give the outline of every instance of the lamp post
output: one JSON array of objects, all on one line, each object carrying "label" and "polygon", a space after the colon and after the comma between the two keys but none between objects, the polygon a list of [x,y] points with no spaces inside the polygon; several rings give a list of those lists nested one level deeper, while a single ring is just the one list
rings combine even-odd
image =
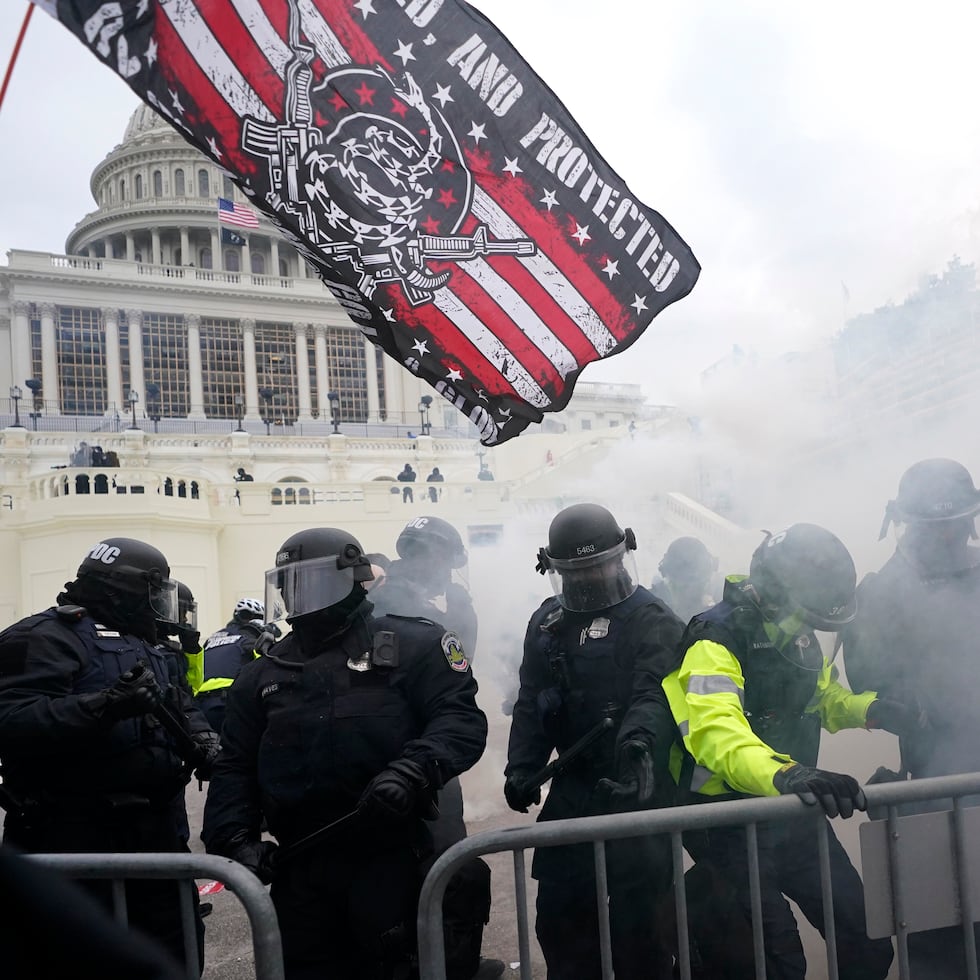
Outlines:
[{"label": "lamp post", "polygon": [[244,403],[244,397],[239,393],[234,396],[234,403],[236,410],[237,420],[237,427],[235,431],[244,431],[243,425]]},{"label": "lamp post", "polygon": [[130,388],[128,395],[128,399],[132,412],[132,423],[130,428],[134,430],[138,429],[136,414],[136,406],[139,400],[139,394],[134,390]]},{"label": "lamp post", "polygon": [[19,413],[19,402],[23,394],[22,390],[19,386],[15,385],[10,387],[9,394],[14,407],[14,427],[22,427],[20,422]]},{"label": "lamp post", "polygon": [[429,420],[429,412],[433,400],[432,396],[427,395],[423,395],[420,399],[419,407],[421,424],[421,435],[429,435],[431,428],[431,424]]},{"label": "lamp post", "polygon": [[272,419],[272,403],[275,396],[275,391],[270,387],[262,387],[258,392],[260,397],[265,405],[265,409],[262,421],[266,424],[266,436],[270,435],[270,427]]},{"label": "lamp post", "polygon": [[38,419],[43,415],[43,401],[42,392],[43,384],[41,380],[37,378],[30,378],[25,381],[26,386],[32,391],[32,410],[29,414],[32,421],[32,427],[36,432]]},{"label": "lamp post", "polygon": [[331,420],[334,434],[339,434],[340,416],[340,404],[339,406],[340,397],[337,392],[329,391],[327,397],[330,407]]}]

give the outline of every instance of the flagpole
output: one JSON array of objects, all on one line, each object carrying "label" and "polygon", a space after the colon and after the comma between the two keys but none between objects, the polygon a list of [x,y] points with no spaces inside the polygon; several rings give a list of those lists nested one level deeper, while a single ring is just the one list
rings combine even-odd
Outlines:
[{"label": "flagpole", "polygon": [[0,109],[2,109],[3,102],[18,55],[32,15],[35,8],[33,2],[29,2],[25,16],[14,47],[4,78],[0,91]]}]

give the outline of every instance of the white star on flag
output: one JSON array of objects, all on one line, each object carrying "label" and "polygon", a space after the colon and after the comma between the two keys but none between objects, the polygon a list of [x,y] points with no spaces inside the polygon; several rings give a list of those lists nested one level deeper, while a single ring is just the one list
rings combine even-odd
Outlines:
[{"label": "white star on flag", "polygon": [[455,101],[450,94],[451,86],[443,86],[436,83],[436,93],[432,96],[433,100],[439,101],[442,108],[445,108],[446,102],[453,102]]},{"label": "white star on flag", "polygon": [[584,245],[586,241],[591,240],[591,237],[588,233],[588,226],[582,226],[576,223],[576,232],[571,237],[575,238],[579,241],[580,245]]},{"label": "white star on flag", "polygon": [[558,205],[556,193],[552,191],[545,191],[544,197],[538,202],[546,206],[549,212],[553,209],[551,208]]},{"label": "white star on flag", "polygon": [[607,260],[606,264],[602,271],[608,276],[611,281],[614,276],[619,275],[618,268],[618,261]]},{"label": "white star on flag", "polygon": [[418,353],[420,357],[425,355],[425,354],[429,353],[426,340],[417,340],[412,346]]},{"label": "white star on flag", "polygon": [[458,381],[462,380],[462,375],[457,369],[453,368],[448,373],[446,376],[447,380],[454,381]]},{"label": "white star on flag", "polygon": [[353,5],[355,9],[357,9],[361,11],[364,20],[366,20],[368,15],[376,13],[376,11],[373,6],[372,0],[359,0]]},{"label": "white star on flag", "polygon": [[183,114],[184,108],[180,102],[177,91],[167,89],[171,97],[174,110],[178,113]]},{"label": "white star on flag", "polygon": [[148,43],[146,51],[144,56],[148,65],[152,65],[155,60],[156,60],[158,47],[155,38],[151,37]]},{"label": "white star on flag", "polygon": [[630,306],[635,309],[638,314],[647,309],[645,301],[645,297],[642,297],[637,294],[634,294],[635,298],[634,302]]},{"label": "white star on flag", "polygon": [[412,43],[405,44],[398,38],[398,49],[394,52],[394,56],[402,58],[403,67],[411,60],[417,60],[412,52]]},{"label": "white star on flag", "polygon": [[505,158],[507,164],[503,167],[503,171],[511,174],[511,176],[516,178],[518,174],[524,171],[518,166],[517,158],[512,159],[508,158]]},{"label": "white star on flag", "polygon": [[473,138],[478,145],[481,139],[486,139],[485,128],[484,124],[478,125],[473,121],[470,131],[466,134]]},{"label": "white star on flag", "polygon": [[149,5],[149,0],[140,0],[138,5],[136,14],[137,18],[143,17],[146,13],[148,9]]},{"label": "white star on flag", "polygon": [[489,401],[488,397],[484,389],[475,389],[475,392],[479,400]]},{"label": "white star on flag", "polygon": [[395,322],[395,317],[392,309],[381,309],[387,321],[391,322]]},{"label": "white star on flag", "polygon": [[223,155],[218,148],[216,143],[214,137],[209,137],[207,141],[212,154],[214,156],[218,159],[221,159]]}]

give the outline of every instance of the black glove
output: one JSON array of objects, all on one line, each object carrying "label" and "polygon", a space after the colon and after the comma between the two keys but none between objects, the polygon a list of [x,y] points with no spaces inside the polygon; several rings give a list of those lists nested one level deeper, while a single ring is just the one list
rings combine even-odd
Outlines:
[{"label": "black glove", "polygon": [[247,839],[233,846],[230,857],[256,875],[262,883],[269,884],[272,880],[274,869],[274,859],[278,846],[275,842],[268,841]]},{"label": "black glove", "polygon": [[642,805],[648,803],[653,795],[655,787],[652,752],[648,743],[642,739],[632,738],[625,741],[618,747],[617,755],[616,779],[602,778],[597,785],[597,789],[608,804],[618,804],[628,800]]},{"label": "black glove", "polygon": [[163,699],[164,695],[149,665],[141,661],[137,666],[121,675],[112,686],[96,694],[87,696],[90,707],[97,716],[112,722],[144,715],[152,711]]},{"label": "black glove", "polygon": [[847,775],[795,764],[777,772],[773,779],[774,786],[782,794],[796,793],[805,804],[812,806],[819,804],[829,817],[841,816],[848,819],[856,809],[864,811],[867,806],[863,791],[855,779]]},{"label": "black glove", "polygon": [[407,759],[401,758],[394,761],[370,781],[359,799],[357,809],[367,818],[393,819],[398,820],[406,818],[415,812],[420,801],[419,794],[428,787],[429,783],[425,772],[419,764]]},{"label": "black glove", "polygon": [[178,626],[177,631],[182,651],[186,654],[196,654],[200,652],[201,648],[200,637],[201,635],[199,631],[188,626]]},{"label": "black glove", "polygon": [[213,766],[221,751],[220,737],[216,732],[209,730],[193,733],[190,737],[199,750],[201,758],[195,769],[195,775],[199,780],[206,781],[210,780],[213,772]]},{"label": "black glove", "polygon": [[504,788],[505,799],[509,807],[516,812],[527,813],[530,805],[539,805],[541,800],[541,792],[540,787],[530,787],[527,782],[528,774],[514,773],[506,777]]},{"label": "black glove", "polygon": [[926,727],[925,718],[921,712],[900,702],[888,699],[879,699],[872,702],[867,711],[866,718],[866,728],[871,729],[881,729],[897,735],[909,734]]}]

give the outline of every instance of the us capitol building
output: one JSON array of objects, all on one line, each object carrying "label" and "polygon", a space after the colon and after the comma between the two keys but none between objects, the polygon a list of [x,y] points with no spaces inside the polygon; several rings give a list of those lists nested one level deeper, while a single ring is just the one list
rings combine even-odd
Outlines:
[{"label": "us capitol building", "polygon": [[[545,594],[545,583],[529,572],[555,512],[575,499],[601,499],[617,513],[630,497],[600,477],[635,456],[638,443],[686,427],[673,409],[646,407],[639,386],[579,383],[571,406],[503,446],[485,450],[467,420],[363,336],[289,243],[259,214],[254,228],[220,224],[217,198],[246,203],[227,176],[145,106],[135,110],[121,142],[95,169],[90,184],[96,206],[68,234],[64,255],[12,250],[0,270],[0,465],[0,542],[8,559],[0,583],[0,627],[52,603],[88,548],[103,536],[135,536],[159,546],[198,599],[205,631],[224,624],[237,597],[262,595],[263,576],[281,542],[296,529],[317,524],[347,527],[368,549],[393,553],[394,539],[410,517],[432,511],[455,523],[468,543],[472,576],[492,573],[505,549],[528,575],[518,589],[524,619]],[[736,530],[682,494],[670,494],[655,517],[639,487],[635,504],[656,533],[697,533],[721,550]],[[418,475],[413,485],[393,481],[407,462]],[[425,482],[435,466],[445,482]],[[642,523],[631,511],[623,522]]]}]

